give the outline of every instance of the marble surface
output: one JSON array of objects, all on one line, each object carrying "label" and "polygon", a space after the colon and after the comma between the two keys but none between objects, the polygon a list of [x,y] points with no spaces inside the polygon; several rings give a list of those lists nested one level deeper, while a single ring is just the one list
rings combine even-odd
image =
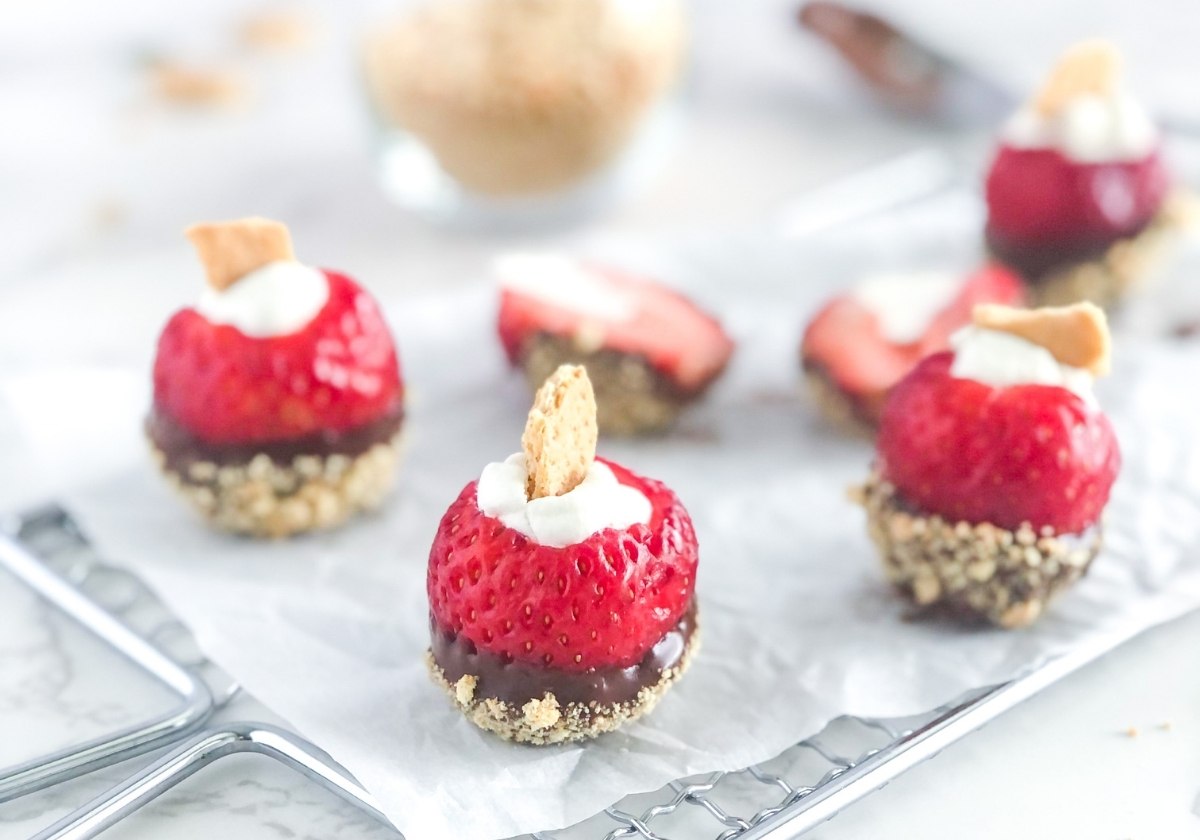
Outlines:
[{"label": "marble surface", "polygon": [[[130,0],[85,7],[58,0],[0,10],[0,73],[0,107],[22,130],[0,132],[0,392],[0,512],[43,502],[74,482],[96,477],[140,454],[135,434],[112,436],[103,430],[106,401],[144,398],[144,392],[115,391],[101,374],[79,382],[79,366],[147,366],[155,334],[167,313],[193,296],[199,276],[178,230],[192,219],[256,213],[288,218],[305,259],[349,267],[385,294],[417,293],[479,276],[492,252],[513,239],[433,230],[386,205],[374,184],[368,125],[357,93],[349,46],[360,16],[349,4],[309,6],[320,27],[315,48],[301,56],[264,58],[233,52],[231,57],[258,85],[256,102],[238,113],[179,111],[148,96],[141,61],[147,52],[228,57],[228,31],[242,14],[233,0],[169,5]],[[863,837],[914,838],[1195,838],[1200,832],[1200,617],[1194,615],[1141,637],[1035,698],[812,833],[823,840]],[[667,168],[642,196],[583,229],[530,234],[524,242],[563,244],[667,231],[767,224],[792,198],[843,173],[929,143],[978,155],[979,133],[906,122],[868,108],[824,53],[788,30],[788,2],[761,0],[736,17],[731,4],[700,2],[691,127]],[[127,722],[170,698],[155,695],[84,637],[0,574],[0,764]],[[214,836],[306,838],[387,837],[389,832],[284,768],[255,755],[223,760],[187,781],[106,836],[176,840]],[[135,761],[0,807],[0,840],[27,837],[145,761]],[[222,715],[272,721],[271,713],[243,697]],[[33,407],[60,406],[49,424]]]},{"label": "marble surface", "polygon": [[[7,765],[130,725],[169,709],[178,700],[166,689],[128,663],[50,605],[43,603],[7,573],[0,572],[0,614],[6,618],[0,645],[0,765]],[[279,764],[259,755],[238,755],[215,762],[106,834],[113,837],[202,838],[221,831],[236,837],[328,838],[388,838],[398,836],[354,807]],[[147,764],[158,751],[0,806],[0,838],[27,838]],[[236,698],[212,720],[256,720],[288,725],[244,693]],[[158,626],[161,616],[131,615],[129,624],[143,631]]]}]

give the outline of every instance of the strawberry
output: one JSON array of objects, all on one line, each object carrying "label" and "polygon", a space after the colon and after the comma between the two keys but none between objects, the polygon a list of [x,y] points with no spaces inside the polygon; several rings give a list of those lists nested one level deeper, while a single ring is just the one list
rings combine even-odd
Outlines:
[{"label": "strawberry", "polygon": [[877,419],[886,392],[924,357],[948,349],[950,335],[970,322],[972,309],[978,303],[1019,304],[1023,299],[1023,288],[1017,277],[1002,267],[988,264],[968,276],[953,301],[935,316],[918,341],[902,345],[889,342],[882,334],[876,316],[852,295],[841,295],[829,302],[808,325],[802,341],[801,355],[806,367],[814,368],[827,377],[854,402],[866,419]]},{"label": "strawberry", "polygon": [[692,599],[698,555],[691,519],[673,492],[662,483],[638,476],[616,464],[598,459],[610,467],[620,483],[637,488],[650,500],[653,510],[649,525],[636,524],[624,530],[606,529],[565,548],[543,546],[478,510],[475,482],[469,483],[442,517],[430,554],[427,583],[432,618],[437,626],[461,634],[481,649],[513,660],[577,672],[599,667],[635,665],[682,618]]},{"label": "strawberry", "polygon": [[510,361],[519,365],[527,342],[540,333],[569,338],[585,335],[607,349],[640,356],[685,393],[698,393],[722,372],[732,353],[733,343],[716,319],[703,312],[682,295],[659,284],[605,267],[587,266],[589,277],[611,305],[607,311],[582,312],[512,287],[502,287],[498,326],[499,336]]},{"label": "strawberry", "polygon": [[940,353],[924,360],[891,391],[884,408],[878,439],[879,467],[884,478],[895,486],[900,497],[920,511],[951,520],[990,524],[1014,530],[1026,521],[1036,529],[1049,526],[1059,533],[1080,533],[1098,521],[1120,466],[1120,454],[1113,430],[1105,414],[1065,388],[1042,385],[1020,385],[1000,388],[950,375],[953,353]]},{"label": "strawberry", "polygon": [[248,337],[233,326],[212,324],[195,310],[186,307],[171,318],[160,337],[153,373],[155,409],[203,441],[214,444],[282,441],[328,431],[346,431],[373,421],[398,408],[403,395],[400,372],[392,339],[375,301],[350,278],[328,271],[329,299],[314,319],[299,332],[268,338]]},{"label": "strawberry", "polygon": [[1001,251],[1016,248],[1050,249],[1059,254],[1093,249],[1134,234],[1146,226],[1159,211],[1171,184],[1158,150],[1139,160],[1085,163],[1072,160],[1053,149],[1024,149],[1001,145],[987,175],[988,236]]}]

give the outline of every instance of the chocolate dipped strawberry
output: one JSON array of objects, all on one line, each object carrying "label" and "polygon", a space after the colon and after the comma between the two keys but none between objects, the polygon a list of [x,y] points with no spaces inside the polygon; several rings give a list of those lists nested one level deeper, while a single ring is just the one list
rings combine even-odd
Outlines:
[{"label": "chocolate dipped strawberry", "polygon": [[623,435],[662,432],[672,425],[683,408],[698,399],[724,370],[734,346],[718,322],[680,294],[650,281],[606,267],[581,263],[569,257],[550,254],[505,256],[496,263],[501,287],[498,329],[508,360],[522,369],[534,389],[561,364],[586,364],[594,385],[601,431]]},{"label": "chocolate dipped strawberry", "polygon": [[694,589],[699,552],[691,520],[675,494],[660,482],[639,476],[616,464],[594,457],[597,434],[594,392],[583,367],[562,366],[539,389],[522,438],[523,452],[485,467],[479,479],[468,484],[442,517],[430,552],[427,583],[432,639],[427,661],[434,678],[471,722],[506,739],[541,744],[585,739],[607,732],[650,711],[688,666],[700,643]]},{"label": "chocolate dipped strawberry", "polygon": [[346,275],[304,266],[295,260],[286,226],[260,218],[193,225],[187,232],[206,270],[208,285],[196,306],[177,311],[162,332],[154,365],[154,399],[145,427],[153,452],[169,481],[217,528],[248,535],[278,537],[339,524],[355,512],[377,505],[393,481],[403,412],[403,388],[393,340],[373,298]]},{"label": "chocolate dipped strawberry", "polygon": [[987,219],[986,236],[991,254],[1021,274],[1038,304],[1060,304],[1089,299],[1103,306],[1114,303],[1145,274],[1171,232],[1181,225],[1186,203],[1179,193],[1172,196],[1171,179],[1163,162],[1161,135],[1139,103],[1124,89],[1119,53],[1107,42],[1090,41],[1068,49],[1038,95],[1008,121],[986,180]]},{"label": "chocolate dipped strawberry", "polygon": [[1108,372],[1109,336],[1102,310],[1085,302],[1068,307],[1021,310],[991,305],[976,307],[973,324],[953,337],[954,350],[926,358],[890,393],[881,417],[874,471],[859,495],[888,578],[920,608],[945,607],[955,615],[986,619],[1008,629],[1033,623],[1054,596],[1085,573],[1101,545],[1101,517],[1120,466],[1119,448],[1111,424],[1097,404],[1092,389],[1093,377]]},{"label": "chocolate dipped strawberry", "polygon": [[978,303],[1021,304],[1024,290],[1019,279],[1002,267],[987,264],[964,279],[947,272],[878,275],[867,278],[849,292],[830,300],[816,315],[805,330],[800,351],[802,368],[819,409],[833,424],[848,430],[874,430],[887,392],[924,357],[949,348],[950,335],[970,321],[972,309]]}]

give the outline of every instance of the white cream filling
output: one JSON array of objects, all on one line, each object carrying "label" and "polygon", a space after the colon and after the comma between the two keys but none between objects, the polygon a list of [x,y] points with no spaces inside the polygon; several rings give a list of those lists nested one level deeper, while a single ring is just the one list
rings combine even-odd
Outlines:
[{"label": "white cream filling", "polygon": [[494,272],[502,288],[509,289],[581,315],[594,317],[610,323],[631,321],[637,316],[638,300],[634,295],[615,287],[596,272],[589,269],[570,256],[558,253],[514,253],[498,257],[494,263]]},{"label": "white cream filling", "polygon": [[961,285],[961,279],[949,272],[925,271],[910,273],[890,273],[869,276],[853,288],[851,296],[871,312],[877,319],[884,338],[893,344],[909,344],[919,340],[939,313],[952,303]]},{"label": "white cream filling", "polygon": [[1091,405],[1095,405],[1094,378],[1088,370],[1062,364],[1045,348],[1009,333],[968,326],[956,332],[950,339],[955,355],[950,372],[953,377],[975,380],[995,387],[1035,384],[1062,387],[1075,393]]},{"label": "white cream filling", "polygon": [[619,483],[611,469],[599,462],[593,462],[583,482],[563,495],[529,500],[526,493],[527,474],[524,454],[516,453],[501,462],[490,463],[484,468],[477,485],[477,504],[480,511],[546,546],[563,547],[581,542],[591,535],[607,528],[623,529],[639,523],[648,525],[653,507],[646,496],[636,489]]},{"label": "white cream filling", "polygon": [[321,311],[329,297],[328,279],[320,270],[289,261],[276,261],[250,272],[222,291],[206,287],[194,309],[212,323],[233,326],[248,336],[262,338],[286,335],[302,329]]},{"label": "white cream filling", "polygon": [[1157,144],[1159,135],[1156,127],[1143,107],[1124,90],[1107,97],[1091,94],[1077,95],[1057,114],[1047,117],[1028,104],[1010,118],[1003,131],[1003,138],[1009,145],[1019,148],[1053,148],[1076,162],[1091,163],[1141,159],[1153,151]]}]

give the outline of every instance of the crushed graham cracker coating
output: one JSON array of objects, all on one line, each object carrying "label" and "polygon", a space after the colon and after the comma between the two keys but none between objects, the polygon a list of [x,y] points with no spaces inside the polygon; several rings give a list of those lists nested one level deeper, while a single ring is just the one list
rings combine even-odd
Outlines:
[{"label": "crushed graham cracker coating", "polygon": [[865,484],[852,489],[851,499],[866,510],[869,536],[877,548],[887,579],[912,602],[919,614],[941,614],[970,622],[985,620],[1005,629],[1023,628],[1035,622],[1053,600],[1085,574],[1102,546],[1102,529],[1099,523],[1081,534],[1061,534],[1048,527],[1036,530],[1026,522],[1014,531],[985,523],[957,522],[913,511],[899,496],[895,487],[873,471]]},{"label": "crushed graham cracker coating", "polygon": [[1111,339],[1104,310],[1089,302],[1081,302],[1066,306],[1031,309],[1016,308],[995,304],[977,304],[973,311],[973,321],[976,326],[986,329],[1005,332],[1045,348],[1059,363],[1089,371],[1095,375],[1106,375],[1111,367]]},{"label": "crushed graham cracker coating", "polygon": [[298,455],[288,463],[277,463],[261,452],[243,465],[225,465],[204,461],[193,462],[182,472],[169,466],[167,456],[151,438],[148,442],[154,459],[170,485],[208,524],[219,530],[252,537],[277,539],[342,525],[353,516],[379,506],[393,485],[401,450],[401,433],[357,456],[338,455]]},{"label": "crushed graham cracker coating", "polygon": [[539,333],[525,343],[520,361],[526,380],[535,391],[562,364],[583,364],[594,387],[599,430],[607,436],[627,436],[663,433],[674,424],[682,411],[702,394],[709,384],[696,393],[682,393],[642,356],[602,347],[598,349],[581,348],[575,338]]},{"label": "crushed graham cracker coating", "polygon": [[594,391],[584,366],[562,365],[542,385],[535,397],[522,438],[528,477],[528,497],[532,499],[561,495],[571,490],[584,480],[594,459],[598,434]]},{"label": "crushed graham cracker coating", "polygon": [[[1105,308],[1112,308],[1142,283],[1183,233],[1200,227],[1200,204],[1194,195],[1185,190],[1178,190],[1168,195],[1161,209],[1148,226],[1136,234],[1113,242],[1104,253],[1094,258],[1057,267],[1042,274],[1026,277],[1029,306],[1058,306],[1086,300]],[[994,259],[1005,262],[1003,255],[993,254]]]},{"label": "crushed graham cracker coating", "polygon": [[205,270],[207,282],[215,290],[222,291],[250,272],[274,261],[295,261],[289,229],[283,223],[258,217],[249,217],[232,221],[196,223],[187,228],[184,233],[193,245]]},{"label": "crushed graham cracker coating", "polygon": [[[480,696],[473,675],[465,675],[455,683],[450,683],[430,650],[425,653],[426,664],[432,678],[471,723],[506,740],[537,745],[544,745],[587,740],[612,731],[649,713],[687,670],[700,647],[700,630],[698,622],[678,662],[665,670],[656,684],[642,688],[634,699],[618,703],[582,702],[573,701],[562,704],[551,692],[520,705],[510,703],[495,697]],[[464,681],[470,677],[469,690],[464,687]]]},{"label": "crushed graham cracker coating", "polygon": [[1107,41],[1098,39],[1081,42],[1071,47],[1065,52],[1036,96],[1034,102],[1036,110],[1046,116],[1055,116],[1075,97],[1090,94],[1108,98],[1114,92],[1120,79],[1122,59],[1114,45]]}]

